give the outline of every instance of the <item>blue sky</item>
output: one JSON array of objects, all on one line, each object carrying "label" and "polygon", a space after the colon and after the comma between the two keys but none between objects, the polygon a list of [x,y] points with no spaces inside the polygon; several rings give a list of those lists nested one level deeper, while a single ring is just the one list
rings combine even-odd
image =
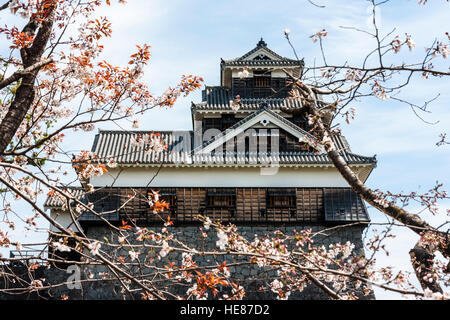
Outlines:
[{"label": "blue sky", "polygon": [[[300,57],[304,57],[307,66],[321,61],[320,50],[308,37],[324,27],[330,32],[324,43],[328,62],[357,64],[374,45],[374,41],[361,33],[344,29],[339,26],[369,29],[369,3],[363,0],[341,1],[315,0],[327,8],[321,9],[313,6],[305,0],[286,0],[281,2],[249,0],[245,1],[179,0],[164,1],[130,0],[126,6],[114,4],[111,8],[105,8],[98,14],[109,16],[113,25],[113,37],[105,42],[105,58],[117,64],[125,63],[137,44],[148,43],[152,48],[152,57],[145,79],[154,94],[162,93],[169,85],[175,85],[182,74],[194,74],[203,77],[207,85],[219,85],[219,58],[229,59],[240,56],[253,48],[262,36],[269,47],[281,55],[293,58],[293,53],[283,35],[283,30],[288,27],[291,31],[291,38]],[[450,186],[450,146],[437,147],[438,135],[446,131],[450,135],[450,98],[448,78],[426,81],[419,78],[414,78],[409,89],[405,89],[400,95],[420,104],[440,93],[440,97],[431,106],[432,113],[423,115],[427,120],[440,122],[432,126],[424,123],[413,114],[409,107],[391,100],[383,101],[374,98],[363,100],[352,106],[356,108],[356,120],[349,125],[342,123],[343,132],[349,141],[354,152],[366,155],[377,154],[378,165],[367,182],[370,187],[396,192],[425,191],[438,181]],[[450,25],[448,19],[450,4],[445,1],[433,1],[425,6],[419,6],[416,0],[396,0],[381,7],[379,13],[382,32],[391,31],[395,26],[395,33],[403,37],[405,32],[411,35],[417,45],[413,53],[403,48],[396,58],[400,61],[413,61],[423,55],[425,47],[430,46],[435,37],[443,38]],[[140,120],[141,129],[160,130],[191,129],[190,103],[201,99],[200,91],[178,101],[173,109],[153,110]],[[396,231],[398,238],[389,246],[390,256],[377,255],[379,265],[389,264],[410,270],[408,252],[418,239],[411,231],[402,229]],[[72,151],[90,148],[94,133],[77,133],[68,136],[65,145]],[[449,201],[441,204],[442,216],[430,218],[434,224],[447,220],[445,210],[450,208]],[[373,221],[385,222],[387,218],[369,208]],[[398,296],[377,290],[377,298],[398,298]],[[441,66],[448,69],[449,63],[448,58]],[[0,25],[8,22],[7,18],[1,18]],[[23,238],[22,230],[17,230],[18,237]],[[118,129],[112,125],[100,127]],[[131,124],[125,123],[125,127],[131,128]],[[410,207],[413,212],[420,208]],[[5,46],[2,38],[2,51]]]}]

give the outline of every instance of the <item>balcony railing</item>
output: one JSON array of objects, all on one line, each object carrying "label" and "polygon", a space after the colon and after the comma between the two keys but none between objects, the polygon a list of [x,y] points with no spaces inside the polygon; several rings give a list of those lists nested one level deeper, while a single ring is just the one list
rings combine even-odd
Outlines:
[{"label": "balcony railing", "polygon": [[42,249],[43,250],[11,250],[10,253],[10,258],[15,259],[9,263],[12,265],[16,265],[14,266],[23,265],[29,265],[33,264],[44,265],[47,263],[46,259],[48,254],[46,250]]}]

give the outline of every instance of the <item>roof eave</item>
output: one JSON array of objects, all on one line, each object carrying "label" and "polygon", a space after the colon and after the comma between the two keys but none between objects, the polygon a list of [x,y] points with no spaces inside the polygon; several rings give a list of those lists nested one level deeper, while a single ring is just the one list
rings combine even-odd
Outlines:
[{"label": "roof eave", "polygon": [[[134,167],[137,168],[154,167],[158,167],[162,166],[167,167],[269,167],[275,164],[265,164],[257,163],[253,164],[249,163],[225,163],[221,164],[215,163],[200,163],[118,163],[117,169]],[[302,168],[311,167],[319,167],[330,168],[335,167],[333,163],[315,163],[277,163],[276,166],[285,167],[298,167]],[[363,162],[359,163],[350,163],[349,166],[354,167],[372,167],[372,171],[373,169],[372,164]]]}]

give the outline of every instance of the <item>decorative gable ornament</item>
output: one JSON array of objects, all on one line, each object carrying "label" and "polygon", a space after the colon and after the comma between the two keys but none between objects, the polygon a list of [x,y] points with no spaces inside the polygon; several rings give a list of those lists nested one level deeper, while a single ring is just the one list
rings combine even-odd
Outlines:
[{"label": "decorative gable ornament", "polygon": [[267,126],[270,122],[269,120],[264,118],[264,120],[263,118],[260,122],[263,126]]}]

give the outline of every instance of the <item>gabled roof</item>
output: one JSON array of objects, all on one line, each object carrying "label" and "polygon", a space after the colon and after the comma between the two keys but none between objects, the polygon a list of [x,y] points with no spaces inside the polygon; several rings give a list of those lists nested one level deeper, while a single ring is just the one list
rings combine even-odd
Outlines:
[{"label": "gabled roof", "polygon": [[[202,162],[202,158],[212,162],[216,161],[220,162],[223,157],[225,163],[250,164],[301,164],[331,164],[332,162],[322,148],[317,153],[309,152],[281,152],[277,153],[271,152],[264,153],[258,152],[251,152],[239,153],[226,151],[222,153],[212,155],[212,151],[225,143],[256,123],[266,120],[273,123],[281,128],[297,137],[306,141],[313,141],[316,139],[310,134],[287,119],[275,113],[265,106],[241,120],[220,134],[203,143],[203,145],[194,149],[193,154],[194,163]],[[340,152],[346,162],[350,164],[370,164],[373,168],[376,164],[376,158],[363,156],[352,153],[345,137],[338,135],[334,135],[332,139],[336,147]]]},{"label": "gabled roof", "polygon": [[221,134],[214,137],[210,140],[204,143],[202,147],[195,149],[193,153],[197,152],[201,153],[206,152],[210,152],[230,139],[236,136],[244,130],[248,129],[256,123],[264,121],[272,123],[276,125],[300,139],[315,140],[314,136],[310,134],[290,121],[270,110],[266,104],[262,104],[258,111],[254,112],[236,123]]},{"label": "gabled roof", "polygon": [[299,66],[303,66],[303,61],[289,60],[242,60],[244,61],[238,60],[235,61],[233,60],[224,61],[226,60],[222,61],[222,66],[229,67],[256,67],[260,66],[269,67],[286,67]]},{"label": "gabled roof", "polygon": [[[234,99],[231,95],[230,89],[228,87],[216,86],[206,86],[203,92],[203,101],[199,103],[192,103],[191,109],[197,111],[232,111],[231,105],[230,101]],[[300,99],[292,98],[241,98],[240,111],[255,111],[259,109],[262,103],[265,103],[269,109],[278,111],[279,110],[292,110],[302,108],[302,103]]]},{"label": "gabled roof", "polygon": [[[63,206],[65,201],[65,199],[61,197],[55,196],[48,196],[44,204],[44,208],[59,208]],[[84,194],[85,193],[81,187],[69,187],[65,188],[60,188],[71,194],[76,199],[81,200]]]},{"label": "gabled roof", "polygon": [[[266,43],[262,38],[257,44],[257,46],[242,56],[234,59],[226,60],[222,60],[222,66],[258,66],[262,65],[267,66],[304,66],[304,60],[295,60],[280,56],[276,53],[267,47]],[[256,53],[257,58],[253,57]],[[258,57],[260,55],[262,57]]]},{"label": "gabled roof", "polygon": [[267,43],[261,38],[262,39],[258,42],[256,47],[245,54],[239,58],[236,59],[239,60],[245,60],[253,54],[259,51],[266,52],[270,55],[273,56],[279,60],[288,59],[279,55],[267,47]]},{"label": "gabled roof", "polygon": [[[152,131],[101,131],[96,136],[92,151],[99,155],[99,161],[105,163],[111,156],[121,166],[158,166],[162,164],[169,166],[243,166],[267,165],[275,163],[281,166],[334,166],[326,154],[317,154],[309,152],[283,152],[275,153],[271,152],[261,153],[246,152],[242,153],[234,152],[221,154],[201,153],[192,151],[194,136],[192,131],[159,132],[163,138],[167,140],[168,149],[158,153],[137,147],[131,147],[131,141],[141,135],[156,133]],[[333,140],[347,162],[353,165],[376,166],[376,158],[363,156],[352,153],[344,136],[334,136]]]}]

